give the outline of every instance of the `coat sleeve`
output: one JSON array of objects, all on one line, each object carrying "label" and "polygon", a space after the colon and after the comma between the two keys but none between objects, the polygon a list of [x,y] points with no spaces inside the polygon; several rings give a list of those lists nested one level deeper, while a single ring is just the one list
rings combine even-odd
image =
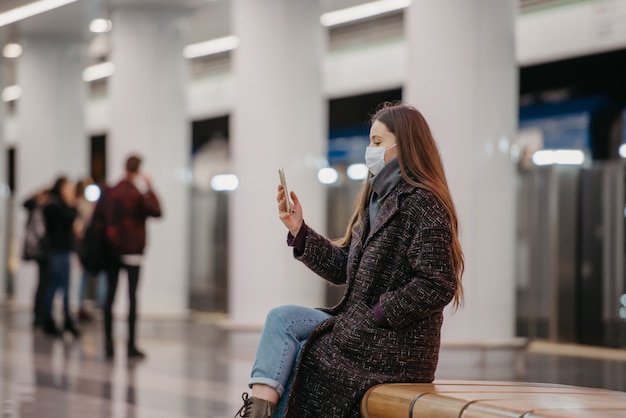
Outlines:
[{"label": "coat sleeve", "polygon": [[146,216],[159,217],[163,214],[162,213],[159,201],[155,193],[151,189],[146,193],[141,195],[141,206]]},{"label": "coat sleeve", "polygon": [[50,223],[56,223],[64,225],[71,225],[77,217],[77,211],[75,207],[68,207],[63,205],[57,204],[48,204],[44,209],[44,214],[46,221]]},{"label": "coat sleeve", "polygon": [[456,290],[456,282],[452,259],[452,235],[450,227],[446,222],[424,226],[419,228],[409,247],[407,254],[413,277],[406,285],[398,289],[383,294],[380,298],[380,303],[386,319],[393,328],[400,328],[409,324],[414,321],[423,319],[435,312],[440,311],[452,300]]},{"label": "coat sleeve", "polygon": [[294,252],[295,258],[303,263],[310,269],[328,282],[338,285],[346,283],[346,270],[348,251],[348,247],[338,247],[334,245],[326,238],[316,232],[305,223],[307,229],[305,241],[304,252],[298,255]]}]

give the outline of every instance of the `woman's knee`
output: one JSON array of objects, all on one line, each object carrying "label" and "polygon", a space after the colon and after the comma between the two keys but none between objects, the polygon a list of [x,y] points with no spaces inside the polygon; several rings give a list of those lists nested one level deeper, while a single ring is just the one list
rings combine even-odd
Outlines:
[{"label": "woman's knee", "polygon": [[278,322],[283,323],[287,320],[292,319],[296,316],[298,312],[300,307],[295,305],[285,305],[273,308],[268,312],[266,318],[266,323],[274,323]]},{"label": "woman's knee", "polygon": [[287,318],[296,320],[309,318],[312,316],[317,316],[320,312],[317,310],[312,308],[296,305],[283,305],[274,308],[270,310],[267,316],[267,319],[274,318]]},{"label": "woman's knee", "polygon": [[265,329],[270,330],[275,330],[281,332],[287,331],[291,333],[302,334],[308,334],[310,329],[330,316],[318,310],[311,308],[295,305],[285,305],[271,309],[267,316],[265,325]]}]

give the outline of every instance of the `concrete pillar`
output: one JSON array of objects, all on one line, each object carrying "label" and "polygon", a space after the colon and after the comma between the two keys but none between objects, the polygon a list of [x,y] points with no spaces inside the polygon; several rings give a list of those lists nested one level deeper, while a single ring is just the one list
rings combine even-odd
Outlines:
[{"label": "concrete pillar", "polygon": [[[2,158],[0,158],[0,264],[1,268],[0,281],[0,306],[3,305],[6,299],[6,289],[7,267],[6,263],[7,247],[6,249],[7,238],[10,234],[7,213],[7,199],[3,190],[7,190],[6,187],[6,160],[5,137],[5,116],[6,104],[0,98],[0,149]],[[2,73],[5,71],[0,71],[0,93],[4,90],[5,86]],[[0,47],[4,47],[5,41],[4,36],[0,35]],[[3,69],[2,55],[0,53],[0,69]]]},{"label": "concrete pillar", "polygon": [[[188,75],[187,63],[182,54],[185,43],[185,11],[177,0],[165,1],[154,4],[140,1],[120,0],[111,3],[111,18],[113,25],[111,36],[111,59],[116,69],[110,80],[111,122],[107,143],[107,162],[108,184],[116,185],[124,173],[124,163],[129,153],[138,153],[144,157],[143,170],[152,176],[154,188],[161,201],[164,216],[159,220],[149,219],[147,228],[148,240],[140,279],[139,312],[144,315],[172,317],[186,315],[188,306],[188,203],[190,144],[190,124],[187,118],[185,89]],[[125,282],[122,278],[117,299],[118,307],[127,302]]]},{"label": "concrete pillar", "polygon": [[[62,173],[74,181],[88,173],[88,145],[84,117],[86,86],[82,79],[85,61],[86,45],[81,36],[68,36],[45,34],[24,34],[21,39],[23,54],[18,60],[17,81],[23,90],[17,106],[17,118],[19,129],[19,136],[16,146],[16,184],[14,225],[16,244],[20,255],[26,215],[22,205],[25,199],[41,188],[51,186],[56,177]],[[37,274],[35,263],[21,263],[15,282],[14,302],[19,306],[32,306],[34,286]]]},{"label": "concrete pillar", "polygon": [[433,2],[415,1],[405,14],[409,49],[409,69],[404,98],[423,112],[430,125],[439,144],[452,194],[460,217],[461,238],[466,260],[465,281],[466,305],[452,316],[448,312],[443,331],[443,340],[470,340],[505,339],[514,336],[515,308],[514,304],[515,186],[514,168],[509,151],[515,136],[517,120],[517,72],[514,56],[514,18],[517,8],[513,0],[469,0],[463,2],[445,0]]},{"label": "concrete pillar", "polygon": [[319,21],[320,11],[319,2],[315,0],[234,0],[232,7],[234,34],[240,38],[239,46],[234,52],[234,70],[237,92],[230,139],[234,172],[239,178],[239,188],[232,194],[230,215],[229,310],[234,324],[262,324],[269,309],[282,304],[298,304],[308,306],[321,306],[324,297],[322,281],[292,258],[292,251],[285,244],[287,231],[278,218],[276,199],[279,167],[284,167],[289,188],[298,194],[303,206],[305,221],[319,232],[325,233],[325,191],[317,179],[317,170],[326,156],[326,115],[321,83],[321,61],[324,37]]}]

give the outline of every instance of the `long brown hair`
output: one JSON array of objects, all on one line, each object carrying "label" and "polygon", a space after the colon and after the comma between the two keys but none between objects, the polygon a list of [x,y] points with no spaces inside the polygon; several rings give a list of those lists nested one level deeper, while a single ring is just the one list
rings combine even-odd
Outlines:
[{"label": "long brown hair", "polygon": [[[422,114],[416,108],[400,103],[384,103],[372,117],[371,122],[379,121],[384,124],[389,131],[395,135],[398,148],[398,161],[404,181],[414,186],[429,190],[445,208],[449,215],[452,232],[452,259],[456,280],[457,289],[454,298],[454,308],[458,308],[463,302],[463,294],[462,277],[464,269],[464,258],[459,238],[458,221],[455,207],[448,186],[439,150],[428,125]],[[370,181],[365,181],[356,204],[355,210],[349,221],[344,237],[334,242],[339,246],[346,246],[350,244],[354,226],[363,222],[364,213],[368,206],[371,190]]]}]

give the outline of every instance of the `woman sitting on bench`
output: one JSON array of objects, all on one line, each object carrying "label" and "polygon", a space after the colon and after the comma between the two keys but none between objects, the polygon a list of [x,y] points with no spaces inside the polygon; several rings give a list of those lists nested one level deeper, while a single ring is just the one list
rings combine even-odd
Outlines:
[{"label": "woman sitting on bench", "polygon": [[334,284],[347,284],[346,294],[338,305],[328,309],[313,309],[296,306],[277,307],[269,313],[260,340],[250,382],[253,395],[243,394],[244,404],[237,415],[243,417],[332,417],[337,418],[360,417],[359,401],[368,388],[385,382],[432,382],[437,364],[444,307],[453,300],[456,308],[462,301],[461,277],[464,265],[458,234],[457,216],[447,183],[437,145],[423,116],[413,107],[401,104],[385,104],[373,117],[365,160],[370,172],[344,238],[332,243],[304,223],[302,207],[295,193],[291,193],[291,211],[287,210],[287,197],[279,185],[277,198],[279,216],[289,231],[287,240],[296,258],[324,279]]}]

